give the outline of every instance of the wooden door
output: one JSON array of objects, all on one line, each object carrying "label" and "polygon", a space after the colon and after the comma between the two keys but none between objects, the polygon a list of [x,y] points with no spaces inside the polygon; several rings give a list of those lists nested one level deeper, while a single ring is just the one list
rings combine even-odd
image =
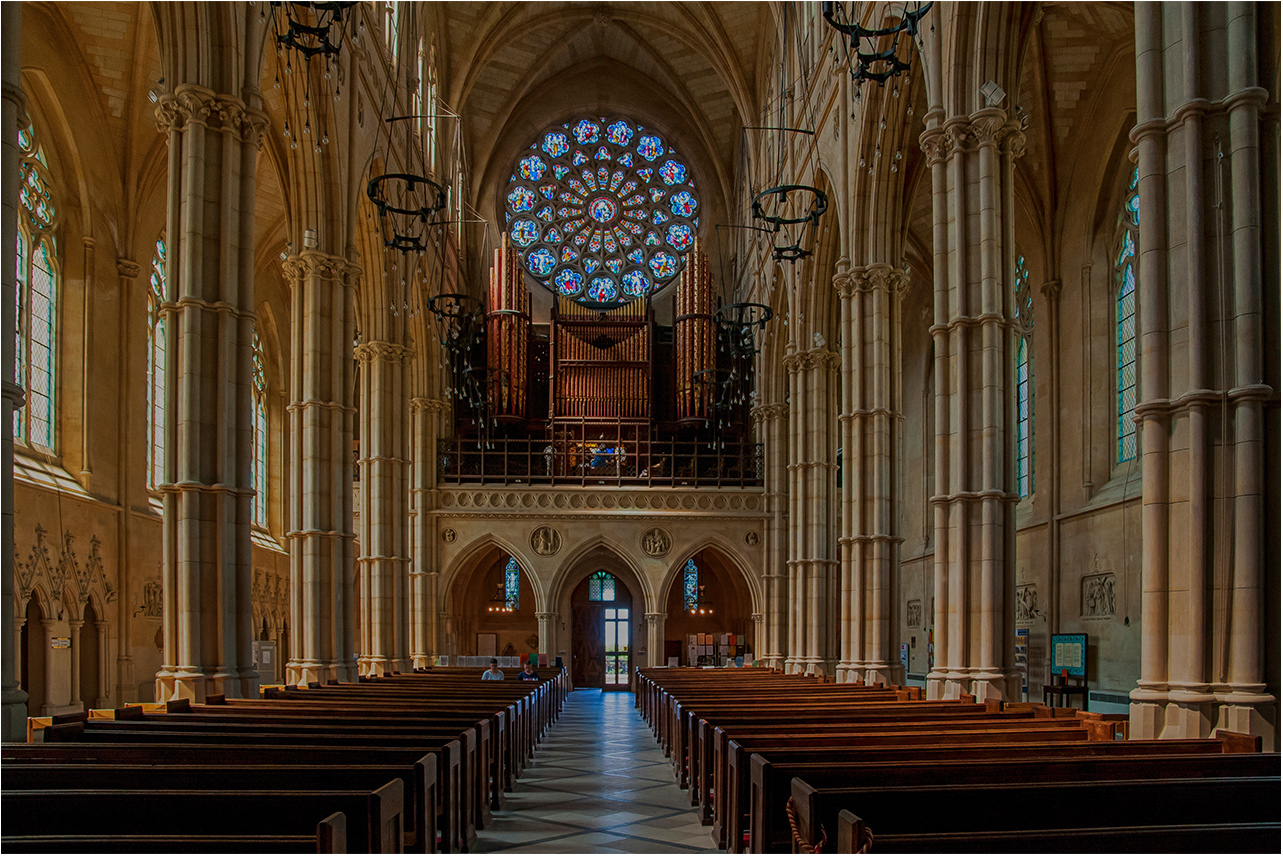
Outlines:
[{"label": "wooden door", "polygon": [[572,604],[572,681],[575,688],[603,688],[605,658],[603,606],[600,602],[586,601]]}]

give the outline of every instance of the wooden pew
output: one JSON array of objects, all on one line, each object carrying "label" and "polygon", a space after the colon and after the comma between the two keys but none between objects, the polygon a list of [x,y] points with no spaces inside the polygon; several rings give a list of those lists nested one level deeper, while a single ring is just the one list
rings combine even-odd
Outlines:
[{"label": "wooden pew", "polygon": [[168,790],[153,788],[130,790],[62,789],[48,790],[12,790],[6,785],[1,793],[4,836],[35,836],[56,829],[69,834],[104,836],[159,835],[225,835],[233,828],[241,836],[299,835],[315,831],[318,817],[328,817],[340,810],[347,819],[347,852],[403,853],[403,790],[400,780],[394,780],[373,791],[353,790],[279,791],[263,790]]},{"label": "wooden pew", "polygon": [[[955,853],[1019,853],[1065,851],[1087,852],[1218,853],[1274,853],[1280,850],[1280,822],[1228,823],[1126,826],[1122,827],[1077,827],[1032,830],[970,831],[965,833],[879,834],[876,840],[877,852],[900,853],[950,852]],[[870,837],[864,822],[850,811],[842,810],[837,821],[836,853],[847,854],[859,853]]]},{"label": "wooden pew", "polygon": [[436,852],[436,756],[429,754],[419,758],[412,767],[364,764],[333,766],[306,764],[275,765],[249,764],[215,766],[187,763],[155,763],[144,766],[137,763],[111,764],[88,762],[8,761],[4,766],[4,786],[16,790],[96,789],[139,790],[149,788],[183,790],[252,788],[258,790],[340,790],[356,788],[376,789],[388,781],[399,778],[406,794],[404,852],[427,853]]},{"label": "wooden pew", "polygon": [[224,835],[216,834],[184,835],[85,835],[52,833],[31,835],[0,835],[0,845],[11,852],[32,853],[57,853],[80,852],[111,853],[310,853],[331,854],[346,853],[347,832],[345,815],[337,812],[319,821],[314,835]]},{"label": "wooden pew", "polygon": [[1079,782],[1000,782],[847,788],[848,806],[874,830],[877,852],[888,851],[894,835],[952,835],[959,843],[970,835],[999,831],[1059,830],[1074,825],[1107,829],[1112,828],[1201,824],[1246,824],[1277,823],[1280,792],[1279,776],[1145,779]]},{"label": "wooden pew", "polygon": [[[1094,782],[1142,779],[1210,778],[1239,776],[1266,777],[1279,774],[1278,755],[1184,754],[1159,755],[1115,754],[1110,755],[1020,758],[1011,757],[890,761],[849,766],[827,786],[821,788],[799,777],[791,779],[791,807],[801,841],[813,842],[837,827],[838,812],[851,806],[852,795],[862,788],[930,784],[944,782],[953,785],[1000,783]],[[763,824],[756,820],[749,851],[761,852],[790,846],[790,826],[779,822]],[[762,813],[766,819],[787,815],[785,806],[769,806]],[[1090,819],[1090,811],[1085,807],[1074,807]]]},{"label": "wooden pew", "polygon": [[456,740],[433,743],[421,736],[405,735],[368,736],[359,733],[323,731],[295,732],[286,724],[275,729],[249,730],[217,728],[201,729],[151,722],[109,721],[105,720],[57,725],[44,730],[46,742],[82,746],[87,743],[192,744],[216,747],[225,744],[257,747],[265,750],[278,747],[292,747],[301,753],[305,747],[317,746],[329,749],[348,747],[361,750],[398,749],[421,755],[427,751],[439,752],[447,756],[441,765],[451,776],[438,778],[442,799],[441,827],[445,843],[441,849],[451,853],[467,848],[475,841],[477,812],[475,797],[476,789],[468,775],[469,747]]}]

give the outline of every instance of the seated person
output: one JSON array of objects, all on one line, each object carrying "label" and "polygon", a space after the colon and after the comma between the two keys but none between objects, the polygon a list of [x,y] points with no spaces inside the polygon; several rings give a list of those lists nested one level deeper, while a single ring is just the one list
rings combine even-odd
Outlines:
[{"label": "seated person", "polygon": [[505,673],[498,668],[498,662],[496,658],[491,658],[489,667],[482,675],[482,680],[493,680],[500,681],[505,679]]},{"label": "seated person", "polygon": [[524,662],[522,671],[519,675],[519,679],[525,681],[537,681],[540,679],[538,674],[534,671],[533,664],[528,660]]}]

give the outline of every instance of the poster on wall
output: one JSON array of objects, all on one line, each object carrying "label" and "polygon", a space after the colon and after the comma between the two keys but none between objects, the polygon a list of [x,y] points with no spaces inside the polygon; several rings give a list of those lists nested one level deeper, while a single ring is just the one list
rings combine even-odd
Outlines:
[{"label": "poster on wall", "polygon": [[1052,653],[1052,674],[1064,674],[1077,677],[1086,677],[1086,660],[1088,651],[1087,638],[1086,634],[1053,634],[1051,639]]},{"label": "poster on wall", "polygon": [[497,650],[497,634],[491,633],[477,633],[477,652],[479,656],[488,657],[492,657],[496,656]]}]

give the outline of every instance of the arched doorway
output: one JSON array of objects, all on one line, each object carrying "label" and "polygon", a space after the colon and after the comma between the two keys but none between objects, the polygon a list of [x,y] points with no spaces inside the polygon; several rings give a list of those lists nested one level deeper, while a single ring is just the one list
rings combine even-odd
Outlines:
[{"label": "arched doorway", "polygon": [[27,704],[29,717],[42,715],[47,691],[45,680],[46,676],[46,649],[44,623],[44,615],[36,597],[32,596],[28,602],[20,636],[20,686],[28,695]]},{"label": "arched doorway", "polygon": [[664,662],[671,663],[675,657],[679,666],[701,665],[720,666],[740,661],[751,664],[756,646],[753,637],[752,594],[739,569],[719,550],[710,547],[699,551],[687,560],[672,580],[665,600],[664,647]]},{"label": "arched doorway", "polygon": [[528,574],[515,557],[497,545],[486,549],[476,559],[471,572],[460,573],[451,585],[450,608],[457,647],[454,651],[456,655],[537,657],[540,647],[536,594]]},{"label": "arched doorway", "polygon": [[79,657],[79,676],[80,680],[79,697],[87,709],[98,706],[100,695],[99,677],[100,673],[100,649],[98,628],[99,618],[91,601],[85,607],[83,623],[78,638],[80,652],[72,652]]},{"label": "arched doorway", "polygon": [[606,570],[597,570],[581,581],[571,595],[572,627],[572,681],[575,688],[597,687],[606,690],[628,690],[632,668],[633,635],[632,630],[632,596],[623,582]]}]

